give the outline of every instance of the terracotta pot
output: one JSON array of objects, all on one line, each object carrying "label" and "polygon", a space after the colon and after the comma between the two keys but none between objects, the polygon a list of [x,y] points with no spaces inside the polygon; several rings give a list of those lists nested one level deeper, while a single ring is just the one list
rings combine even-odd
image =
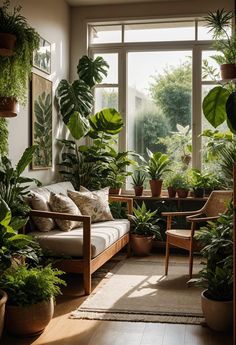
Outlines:
[{"label": "terracotta pot", "polygon": [[143,190],[143,186],[134,186],[135,196],[142,196]]},{"label": "terracotta pot", "polygon": [[15,98],[9,97],[0,97],[0,117],[13,117],[17,116],[18,109],[17,108],[17,102]]},{"label": "terracotta pot", "polygon": [[53,317],[54,310],[54,306],[53,297],[48,301],[43,301],[39,303],[32,305],[28,307],[14,306],[6,305],[6,329],[11,333],[16,335],[25,336],[31,336],[36,335],[42,333],[45,328]]},{"label": "terracotta pot", "polygon": [[2,335],[4,325],[5,311],[5,307],[7,300],[7,295],[4,291],[0,290],[0,340]]},{"label": "terracotta pot", "polygon": [[161,194],[162,189],[162,185],[163,181],[161,180],[150,180],[149,183],[150,183],[151,193],[153,197],[159,197]]},{"label": "terracotta pot", "polygon": [[221,74],[221,78],[224,79],[235,79],[236,77],[236,65],[234,64],[222,64],[220,67]]},{"label": "terracotta pot", "polygon": [[193,192],[193,196],[196,198],[203,198],[204,196],[204,192],[205,192],[204,188],[194,188]]},{"label": "terracotta pot", "polygon": [[179,198],[187,198],[189,191],[190,190],[181,189],[177,189],[176,191]]},{"label": "terracotta pot", "polygon": [[15,54],[14,49],[16,41],[16,36],[8,33],[0,33],[0,55],[3,56],[11,56]]},{"label": "terracotta pot", "polygon": [[169,199],[170,198],[175,198],[176,194],[176,190],[172,187],[171,186],[167,188],[168,192]]},{"label": "terracotta pot", "polygon": [[109,188],[109,194],[116,195],[120,195],[121,191],[121,188]]},{"label": "terracotta pot", "polygon": [[152,248],[153,236],[144,236],[133,234],[130,235],[130,240],[131,248],[133,251],[134,255],[139,256],[148,256],[150,253]]},{"label": "terracotta pot", "polygon": [[207,325],[212,329],[216,331],[224,332],[225,331],[229,331],[233,326],[233,301],[218,301],[212,300],[206,297],[207,293],[207,290],[204,290],[201,295],[201,301],[203,314],[205,318]]}]

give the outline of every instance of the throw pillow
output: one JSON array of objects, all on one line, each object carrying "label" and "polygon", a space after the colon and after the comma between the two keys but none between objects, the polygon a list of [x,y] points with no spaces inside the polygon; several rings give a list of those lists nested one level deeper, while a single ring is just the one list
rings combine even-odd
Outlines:
[{"label": "throw pillow", "polygon": [[[75,215],[81,215],[80,211],[74,202],[67,196],[60,194],[55,194],[51,192],[50,195],[49,205],[54,212],[65,213],[67,213]],[[62,231],[69,231],[73,229],[74,228],[81,226],[83,224],[80,222],[75,221],[60,219],[55,219],[56,222],[59,227]]]},{"label": "throw pillow", "polygon": [[[39,194],[35,192],[31,192],[30,195],[30,204],[32,208],[32,209],[36,210],[45,211],[51,211],[50,207],[48,202],[44,196]],[[45,232],[52,230],[55,226],[56,225],[53,219],[49,218],[36,217],[32,217],[33,221],[37,227],[40,231]]]},{"label": "throw pillow", "polygon": [[78,207],[83,215],[91,215],[91,221],[94,222],[113,220],[113,217],[111,213],[108,200],[108,196],[109,188],[104,188],[104,189],[92,192],[90,191],[79,192],[75,191],[68,191],[68,195],[74,202]]}]

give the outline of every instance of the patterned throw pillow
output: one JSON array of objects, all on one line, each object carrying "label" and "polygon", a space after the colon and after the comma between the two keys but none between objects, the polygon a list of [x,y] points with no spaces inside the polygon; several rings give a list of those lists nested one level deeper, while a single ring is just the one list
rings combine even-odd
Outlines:
[{"label": "patterned throw pillow", "polygon": [[[74,202],[68,197],[64,195],[60,194],[58,194],[50,193],[49,205],[54,212],[63,213],[67,213],[75,215],[81,215],[80,211]],[[61,219],[55,219],[56,222],[59,227],[62,231],[69,231],[73,229],[82,225],[82,224],[83,223],[74,221]]]},{"label": "patterned throw pillow", "polygon": [[100,190],[91,192],[92,191],[85,191],[81,192],[73,191],[68,191],[68,195],[74,202],[78,207],[83,215],[90,215],[92,223],[103,221],[113,220],[113,217],[111,213],[108,200],[108,196],[109,188],[105,188]]},{"label": "patterned throw pillow", "polygon": [[[45,211],[51,211],[50,207],[48,202],[44,196],[39,194],[35,192],[31,192],[30,195],[30,204],[32,208],[32,209],[36,210]],[[43,232],[47,232],[53,229],[56,225],[53,219],[49,218],[33,217],[32,216],[33,221],[39,230]]]}]

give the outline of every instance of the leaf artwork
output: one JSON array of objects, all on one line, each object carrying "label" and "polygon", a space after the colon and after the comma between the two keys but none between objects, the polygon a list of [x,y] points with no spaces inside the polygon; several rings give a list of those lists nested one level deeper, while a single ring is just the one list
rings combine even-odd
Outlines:
[{"label": "leaf artwork", "polygon": [[52,101],[50,93],[46,93],[45,90],[34,102],[34,117],[35,115],[34,122],[34,144],[38,145],[35,152],[34,157],[34,165],[40,167],[48,167],[52,166]]}]

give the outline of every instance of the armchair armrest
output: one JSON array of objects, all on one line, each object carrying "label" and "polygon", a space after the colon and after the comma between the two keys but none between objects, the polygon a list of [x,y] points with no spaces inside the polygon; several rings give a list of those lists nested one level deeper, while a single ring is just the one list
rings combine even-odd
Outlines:
[{"label": "armchair armrest", "polygon": [[127,204],[128,210],[128,214],[133,214],[133,198],[126,197],[122,196],[123,197],[115,196],[109,196],[109,202],[126,202]]},{"label": "armchair armrest", "polygon": [[200,222],[204,222],[217,220],[220,217],[218,216],[206,217],[202,216],[202,217],[197,217],[196,219],[196,216],[201,216],[201,215],[202,214],[197,214],[195,215],[186,217],[186,220],[189,222],[197,223]]},{"label": "armchair armrest", "polygon": [[161,215],[164,216],[168,216],[166,217],[173,216],[187,216],[194,215],[199,213],[199,210],[195,210],[197,211],[187,211],[179,212],[181,211],[177,212],[162,212]]}]

